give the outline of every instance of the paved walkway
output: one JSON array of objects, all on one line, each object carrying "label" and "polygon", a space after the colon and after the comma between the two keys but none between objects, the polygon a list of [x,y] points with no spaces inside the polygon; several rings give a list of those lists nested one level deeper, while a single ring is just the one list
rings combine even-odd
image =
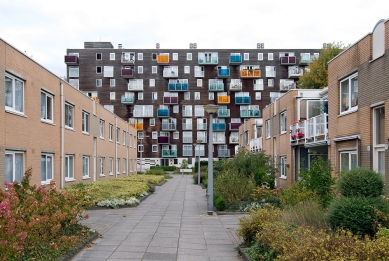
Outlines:
[{"label": "paved walkway", "polygon": [[206,190],[193,183],[192,175],[173,175],[174,179],[170,179],[162,186],[156,187],[156,191],[147,198],[137,207],[116,209],[88,210],[89,218],[82,223],[97,230],[103,237],[96,240],[94,245],[90,248],[85,248],[74,257],[73,261],[127,260],[132,261],[138,260],[211,261],[242,261],[235,248],[238,244],[238,239],[235,234],[241,214],[227,215],[207,215]]}]

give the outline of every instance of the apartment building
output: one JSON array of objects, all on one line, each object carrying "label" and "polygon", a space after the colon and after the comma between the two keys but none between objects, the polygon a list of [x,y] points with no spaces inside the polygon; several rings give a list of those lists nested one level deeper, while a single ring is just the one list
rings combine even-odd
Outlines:
[{"label": "apartment building", "polygon": [[364,36],[329,62],[328,67],[328,89],[329,111],[329,136],[331,140],[330,153],[335,173],[357,167],[364,167],[376,170],[384,175],[387,184],[389,180],[389,155],[388,150],[389,122],[385,117],[385,112],[389,105],[389,20],[380,20],[374,27],[372,31]]},{"label": "apartment building", "polygon": [[51,180],[56,181],[58,187],[64,187],[70,184],[100,180],[104,180],[136,173],[137,147],[137,132],[134,127],[102,106],[97,100],[87,96],[66,82],[2,39],[0,39],[0,77],[4,80],[0,81],[0,90],[4,95],[0,95],[0,103],[4,109],[0,113],[0,186],[4,187],[4,181],[11,182],[21,180],[26,169],[32,166],[32,184],[49,184]]},{"label": "apartment building", "polygon": [[[84,42],[84,49],[67,49],[65,60],[69,82],[86,94],[97,97],[104,106],[136,127],[138,131],[139,145],[139,157],[142,152],[142,170],[154,165],[171,165],[180,166],[183,159],[187,159],[191,167],[196,156],[208,159],[208,142],[211,138],[214,144],[213,159],[232,157],[239,142],[239,126],[250,118],[260,119],[262,109],[285,91],[296,88],[295,82],[302,73],[304,68],[320,50],[316,49],[281,50],[269,49],[262,49],[263,45],[258,45],[258,49],[197,49],[197,44],[191,44],[189,49],[160,49],[158,43],[155,49],[127,49],[119,45],[117,49],[109,42]],[[216,104],[220,106],[211,123],[209,121],[209,115],[204,110],[203,105]],[[213,136],[208,138],[209,124],[213,125]],[[201,140],[200,146],[194,146],[195,140]]]}]

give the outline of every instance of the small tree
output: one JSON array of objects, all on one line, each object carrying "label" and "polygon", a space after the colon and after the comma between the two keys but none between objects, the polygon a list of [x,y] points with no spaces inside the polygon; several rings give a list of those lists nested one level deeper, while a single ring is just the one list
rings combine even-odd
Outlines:
[{"label": "small tree", "polygon": [[181,168],[182,169],[187,169],[188,167],[188,162],[185,158],[183,161],[182,159]]}]

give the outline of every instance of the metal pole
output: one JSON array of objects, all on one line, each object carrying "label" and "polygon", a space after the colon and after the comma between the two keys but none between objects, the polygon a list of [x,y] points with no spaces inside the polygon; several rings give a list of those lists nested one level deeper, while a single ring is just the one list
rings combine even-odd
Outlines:
[{"label": "metal pole", "polygon": [[209,113],[210,115],[209,139],[208,158],[208,200],[207,211],[208,215],[212,215],[213,213],[213,128],[212,124],[213,118],[213,113]]},{"label": "metal pole", "polygon": [[[140,152],[140,172],[142,172],[142,156],[143,146],[142,145],[142,149]],[[142,144],[143,145],[143,141],[144,140],[140,139],[141,141],[141,146]]]}]

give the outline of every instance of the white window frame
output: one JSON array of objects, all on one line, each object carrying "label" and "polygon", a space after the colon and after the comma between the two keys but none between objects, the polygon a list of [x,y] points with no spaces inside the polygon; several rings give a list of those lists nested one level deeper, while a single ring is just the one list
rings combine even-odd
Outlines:
[{"label": "white window frame", "polygon": [[268,53],[268,60],[271,61],[275,58],[274,57],[273,53]]},{"label": "white window frame", "polygon": [[74,127],[74,105],[67,102],[65,102],[65,127],[71,129],[75,128]]},{"label": "white window frame", "polygon": [[183,144],[183,150],[182,155],[185,157],[189,157],[193,155],[193,146],[188,144]]},{"label": "white window frame", "polygon": [[193,139],[193,132],[191,131],[183,131],[182,134],[182,143],[192,143]]},{"label": "white window frame", "polygon": [[261,92],[255,92],[255,100],[261,100]]},{"label": "white window frame", "polygon": [[143,60],[143,53],[138,53],[138,60]]},{"label": "white window frame", "polygon": [[116,167],[115,165],[116,169],[116,174],[121,174],[120,171],[120,158],[116,158]]},{"label": "white window frame", "polygon": [[195,105],[194,112],[194,116],[199,117],[203,117],[204,115],[204,105]]},{"label": "white window frame", "polygon": [[249,53],[244,53],[244,60],[249,60]]},{"label": "white window frame", "polygon": [[[41,184],[49,184],[52,179],[53,179],[54,175],[54,154],[44,153],[42,153],[41,156]],[[50,168],[51,168],[51,173],[49,173],[50,171],[48,168],[50,164],[51,164]],[[43,169],[42,164],[45,164],[45,169]],[[51,163],[49,161],[48,163],[48,159],[51,159]]]},{"label": "white window frame", "polygon": [[69,66],[69,77],[79,77],[79,66]]},{"label": "white window frame", "polygon": [[100,157],[99,160],[99,168],[100,176],[104,177],[105,176],[104,171],[104,163],[105,159],[104,157]]},{"label": "white window frame", "polygon": [[150,118],[149,122],[150,126],[155,126],[155,118]]},{"label": "white window frame", "polygon": [[122,133],[123,133],[123,145],[126,145],[126,132],[124,129]]},{"label": "white window frame", "polygon": [[110,79],[110,87],[115,87],[116,85],[116,79]]},{"label": "white window frame", "polygon": [[122,172],[123,174],[127,173],[127,160],[128,159],[124,158],[122,160]]},{"label": "white window frame", "polygon": [[69,84],[73,86],[74,88],[79,89],[79,79],[69,79]]},{"label": "white window frame", "polygon": [[285,155],[281,155],[280,158],[280,178],[285,179],[287,178],[287,156]]},{"label": "white window frame", "polygon": [[268,87],[274,87],[274,79],[268,79]]},{"label": "white window frame", "polygon": [[177,132],[173,132],[173,139],[179,139],[179,132],[175,131]]},{"label": "white window frame", "polygon": [[173,105],[173,113],[179,113],[179,105]]},{"label": "white window frame", "polygon": [[286,133],[286,122],[287,120],[286,118],[287,114],[286,116],[286,111],[284,111],[280,113],[280,134],[282,134]]},{"label": "white window frame", "polygon": [[152,145],[152,151],[153,153],[157,153],[158,151],[158,145]]},{"label": "white window frame", "polygon": [[158,98],[158,92],[152,92],[152,96],[151,94],[152,98],[152,102],[156,102]]},{"label": "white window frame", "polygon": [[270,119],[268,120],[266,120],[266,139],[270,138],[271,136],[271,124]]},{"label": "white window frame", "polygon": [[186,74],[190,74],[190,66],[184,66],[184,73]]},{"label": "white window frame", "polygon": [[110,60],[115,60],[115,53],[110,53]]},{"label": "white window frame", "polygon": [[187,53],[186,57],[188,58],[185,58],[189,61],[193,60],[192,59],[192,53]]},{"label": "white window frame", "polygon": [[[352,159],[351,161],[352,155],[355,155],[356,157],[356,166],[354,167],[358,167],[358,155],[356,150],[352,150],[350,151],[341,151],[339,155],[340,163],[340,171],[347,170],[351,170],[353,166],[352,165]],[[348,154],[348,169],[343,169],[343,162],[342,155],[345,155]]]},{"label": "white window frame", "polygon": [[114,113],[114,105],[104,105],[103,107],[112,113]]},{"label": "white window frame", "polygon": [[210,100],[214,100],[214,92],[209,92],[208,95],[208,99]]},{"label": "white window frame", "polygon": [[152,139],[158,139],[158,132],[156,131],[152,131]]},{"label": "white window frame", "polygon": [[104,120],[100,119],[99,123],[99,127],[100,137],[102,139],[104,139],[104,132],[105,122]]},{"label": "white window frame", "polygon": [[89,134],[89,113],[83,110],[82,113],[82,132],[86,134]]},{"label": "white window frame", "polygon": [[139,66],[137,67],[138,71],[138,74],[143,74],[143,66]]},{"label": "white window frame", "polygon": [[96,87],[102,87],[102,79],[96,79]]},{"label": "white window frame", "polygon": [[266,76],[267,78],[272,77],[276,77],[276,66],[266,66],[265,71],[266,69]]},{"label": "white window frame", "polygon": [[174,53],[173,52],[172,57],[173,55],[172,60],[178,60],[178,53]]},{"label": "white window frame", "polygon": [[143,100],[143,96],[144,98],[143,93],[143,92],[138,92],[138,100]]},{"label": "white window frame", "polygon": [[[385,141],[386,143],[385,134],[385,123],[386,119],[385,117],[386,111],[384,105],[379,107],[373,108],[373,123],[372,127],[373,139],[373,169],[377,172],[385,176]],[[383,158],[379,157],[383,154]]]},{"label": "white window frame", "polygon": [[[20,79],[9,74],[5,74],[5,108],[7,111],[11,111],[16,113],[19,114],[24,114],[24,81]],[[11,84],[7,86],[7,79],[9,80]],[[8,96],[7,93],[7,88],[8,90]],[[15,104],[20,103],[17,105]]]},{"label": "white window frame", "polygon": [[[339,86],[340,107],[340,114],[343,114],[353,112],[358,110],[358,73],[355,73],[340,81]],[[353,101],[353,96],[352,87],[351,85],[354,79],[356,79],[357,86],[356,87],[356,99],[356,105],[353,106],[352,99]],[[343,82],[349,84],[346,86],[347,90],[347,98],[343,98],[342,88],[345,86],[342,86]],[[343,100],[346,99],[346,102]]]},{"label": "white window frame", "polygon": [[110,100],[115,100],[116,98],[116,93],[114,92],[110,92]]},{"label": "white window frame", "polygon": [[157,70],[158,66],[152,66],[152,74],[157,74]]},{"label": "white window frame", "polygon": [[116,127],[116,143],[119,143],[120,141],[119,132],[120,134],[120,128],[118,127]]},{"label": "white window frame", "polygon": [[113,125],[111,124],[109,124],[109,141],[112,141],[113,135]]},{"label": "white window frame", "polygon": [[74,179],[74,155],[65,155],[65,181],[73,181]]},{"label": "white window frame", "polygon": [[83,155],[82,158],[82,178],[85,179],[91,178],[90,177],[90,157],[86,155]]},{"label": "white window frame", "polygon": [[258,59],[259,61],[263,61],[263,53],[258,53]]},{"label": "white window frame", "polygon": [[96,60],[102,60],[102,53],[96,53]]},{"label": "white window frame", "polygon": [[194,99],[196,100],[200,100],[201,98],[200,99],[201,95],[200,97],[200,92],[194,92]]},{"label": "white window frame", "polygon": [[[10,183],[13,183],[14,180],[21,182],[23,178],[24,174],[24,164],[25,166],[24,159],[24,152],[20,151],[14,151],[6,150],[5,153],[5,180]],[[10,162],[7,160],[10,159]]]},{"label": "white window frame", "polygon": [[96,74],[102,74],[103,70],[102,71],[102,66],[96,66]]},{"label": "white window frame", "polygon": [[149,87],[155,87],[155,79],[149,79]]},{"label": "white window frame", "polygon": [[203,79],[197,79],[197,87],[203,87]]},{"label": "white window frame", "polygon": [[109,175],[113,175],[113,157],[110,157],[109,160]]},{"label": "white window frame", "polygon": [[190,100],[190,92],[184,92],[184,100]]}]

